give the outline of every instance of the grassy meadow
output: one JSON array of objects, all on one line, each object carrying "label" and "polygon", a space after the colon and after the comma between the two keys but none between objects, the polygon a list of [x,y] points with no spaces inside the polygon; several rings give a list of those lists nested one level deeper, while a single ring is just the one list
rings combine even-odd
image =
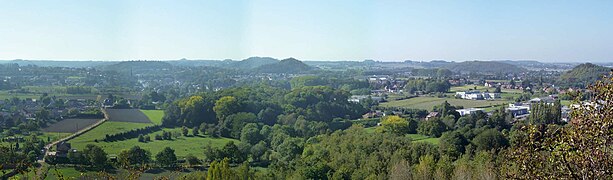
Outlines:
[{"label": "grassy meadow", "polygon": [[[439,143],[439,139],[441,138],[435,138],[419,134],[408,134],[404,136],[412,140],[412,142],[424,142],[433,144],[438,145]],[[375,133],[377,127],[370,127],[368,128],[364,128],[364,132],[365,131],[368,133]]]},{"label": "grassy meadow", "polygon": [[[138,138],[133,138],[119,141],[109,142],[102,141],[106,134],[111,134],[128,131],[134,129],[155,125],[153,124],[161,124],[161,120],[163,116],[163,110],[141,110],[153,123],[118,122],[108,121],[84,134],[69,141],[72,145],[73,148],[82,149],[88,144],[95,144],[103,148],[109,154],[117,155],[124,149],[128,149],[134,146],[140,146],[141,148],[149,150],[153,156],[163,149],[165,147],[169,147],[174,149],[177,156],[182,157],[191,154],[201,158],[203,157],[203,147],[208,144],[215,147],[222,147],[229,141],[233,141],[238,142],[238,140],[227,138],[215,138],[202,135],[198,136],[192,136],[191,134],[192,130],[190,128],[190,136],[185,136],[181,135],[181,128],[167,128],[144,135],[149,135],[151,140],[150,142],[138,142]],[[161,135],[163,131],[174,133],[174,136],[172,140],[155,140],[155,135]],[[99,140],[96,144],[95,140]]]},{"label": "grassy meadow", "polygon": [[141,110],[149,119],[152,123],[159,125],[161,125],[162,119],[164,115],[164,111],[162,110]]},{"label": "grassy meadow", "polygon": [[386,107],[400,107],[407,108],[422,109],[431,111],[434,106],[439,105],[446,101],[452,105],[457,106],[462,106],[465,108],[485,108],[499,105],[504,104],[508,104],[511,100],[473,100],[450,98],[440,98],[436,97],[420,96],[422,97],[417,97],[403,100],[393,101],[382,103],[381,102],[381,106]]}]

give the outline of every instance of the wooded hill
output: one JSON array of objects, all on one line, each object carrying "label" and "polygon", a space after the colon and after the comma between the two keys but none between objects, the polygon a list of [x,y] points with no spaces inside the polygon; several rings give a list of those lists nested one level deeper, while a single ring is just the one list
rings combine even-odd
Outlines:
[{"label": "wooded hill", "polygon": [[467,61],[463,62],[450,64],[444,67],[452,71],[462,73],[480,73],[493,74],[502,73],[506,74],[513,73],[518,73],[527,71],[527,70],[514,65],[501,62],[491,61]]},{"label": "wooded hill", "polygon": [[585,63],[577,66],[571,70],[564,73],[560,76],[559,80],[559,84],[571,87],[580,87],[582,88],[587,86],[602,78],[603,75],[605,75],[611,71],[611,69],[606,67],[601,66],[589,63]]}]

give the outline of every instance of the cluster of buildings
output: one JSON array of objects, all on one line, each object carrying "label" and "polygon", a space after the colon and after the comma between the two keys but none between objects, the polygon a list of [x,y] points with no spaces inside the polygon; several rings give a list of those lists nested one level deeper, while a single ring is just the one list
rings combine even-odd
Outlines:
[{"label": "cluster of buildings", "polygon": [[370,77],[368,78],[368,82],[378,89],[382,89],[382,91],[377,93],[398,93],[403,92],[403,88],[404,88],[406,84],[406,80],[401,80],[395,79],[389,76],[376,76]]},{"label": "cluster of buildings", "polygon": [[[557,96],[553,95],[551,95],[546,97],[534,98],[526,102],[522,102],[510,103],[506,109],[514,118],[518,120],[525,119],[529,116],[532,104],[540,103],[544,103],[548,105],[553,105],[557,99]],[[562,121],[568,121],[570,112],[572,110],[567,106],[563,106],[562,105],[561,110]]]},{"label": "cluster of buildings", "polygon": [[457,91],[455,96],[459,98],[473,100],[489,100],[500,99],[501,97],[500,93],[485,92],[481,92],[477,90],[472,90],[470,91],[458,92]]},{"label": "cluster of buildings", "polygon": [[[87,109],[95,107],[93,102],[89,102],[92,100],[76,99],[71,99],[63,101],[52,99],[48,102],[44,102],[36,99],[26,99],[24,100],[0,100],[0,127],[18,127],[19,124],[14,124],[17,122],[26,122],[29,120],[36,120],[42,118],[46,118],[42,120],[51,120],[53,119],[58,120],[62,119],[72,111],[69,110],[76,110],[78,113]],[[29,133],[19,128],[7,128],[8,132],[0,133],[0,138],[10,142],[12,137],[20,137],[16,135],[29,135]],[[44,117],[40,117],[40,114],[44,114]],[[45,113],[39,113],[44,110]]]}]

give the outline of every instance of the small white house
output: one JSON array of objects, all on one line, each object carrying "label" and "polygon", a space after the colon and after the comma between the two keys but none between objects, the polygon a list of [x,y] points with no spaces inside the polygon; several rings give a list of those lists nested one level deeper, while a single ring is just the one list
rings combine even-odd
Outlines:
[{"label": "small white house", "polygon": [[473,114],[479,111],[484,112],[483,109],[473,108],[469,108],[467,109],[463,109],[455,110],[462,116]]}]

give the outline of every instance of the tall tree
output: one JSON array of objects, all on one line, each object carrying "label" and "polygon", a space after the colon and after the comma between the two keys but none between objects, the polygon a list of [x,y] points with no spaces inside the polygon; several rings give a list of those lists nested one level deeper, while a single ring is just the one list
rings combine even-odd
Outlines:
[{"label": "tall tree", "polygon": [[177,159],[175,152],[172,148],[168,147],[165,147],[164,149],[157,154],[156,155],[156,160],[161,166],[166,167],[172,167],[176,163]]},{"label": "tall tree", "polygon": [[118,160],[124,167],[128,167],[138,165],[142,165],[146,164],[150,162],[151,155],[150,152],[137,146],[135,146],[127,150],[122,150],[118,156]]},{"label": "tall tree", "polygon": [[387,132],[392,133],[398,135],[403,135],[408,133],[408,128],[409,122],[404,118],[397,116],[386,116],[382,118],[381,126],[377,128],[378,133],[379,132]]},{"label": "tall tree", "polygon": [[101,168],[105,166],[108,159],[107,157],[107,153],[100,147],[92,144],[88,144],[83,151],[83,154],[87,160],[90,164],[91,165],[98,168]]},{"label": "tall tree", "polygon": [[238,112],[239,108],[239,103],[237,99],[235,97],[231,96],[224,96],[217,100],[213,109],[216,114],[219,121],[223,121],[228,116],[236,112]]}]

